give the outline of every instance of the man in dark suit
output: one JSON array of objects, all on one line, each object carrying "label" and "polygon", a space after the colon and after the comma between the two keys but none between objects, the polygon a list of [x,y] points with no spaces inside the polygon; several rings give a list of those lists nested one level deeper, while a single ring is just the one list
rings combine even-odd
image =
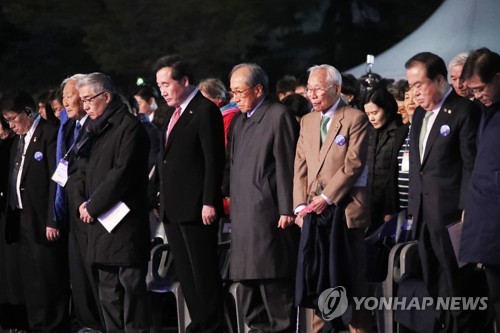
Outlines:
[{"label": "man in dark suit", "polygon": [[499,138],[500,128],[500,55],[485,48],[473,51],[468,58],[463,68],[462,77],[469,89],[482,104],[482,116],[478,132],[478,149],[476,161],[471,177],[471,185],[469,189],[469,196],[465,212],[460,254],[460,259],[466,262],[481,263],[485,265],[486,276],[488,283],[490,307],[495,311],[496,331],[500,332],[500,209],[500,142]]},{"label": "man in dark suit", "polygon": [[292,195],[293,185],[293,164],[298,133],[298,123],[282,104],[273,103],[266,99],[268,91],[268,77],[261,67],[255,64],[241,64],[234,67],[230,75],[230,87],[234,100],[243,114],[235,118],[229,145],[231,214],[232,225],[231,238],[231,258],[230,273],[231,279],[241,281],[245,323],[249,326],[252,332],[293,332],[295,327],[294,289],[293,278],[296,266],[298,242],[298,229],[294,224]]},{"label": "man in dark suit", "polygon": [[71,194],[74,190],[74,177],[77,167],[77,160],[80,156],[82,149],[78,149],[82,142],[88,140],[85,134],[88,123],[88,116],[83,108],[76,85],[78,80],[86,76],[82,74],[76,74],[62,81],[61,87],[63,94],[63,104],[69,120],[61,124],[58,140],[58,151],[62,155],[58,158],[67,162],[68,169],[67,174],[68,180],[64,187],[58,185],[55,201],[55,215],[59,222],[63,223],[68,231],[68,248],[71,289],[75,318],[85,327],[103,332],[102,315],[98,300],[97,289],[92,276],[91,266],[86,263],[85,258],[87,254],[88,242],[88,225],[80,221],[77,204]]},{"label": "man in dark suit", "polygon": [[12,146],[11,155],[9,187],[7,198],[8,208],[6,223],[6,234],[7,242],[19,242],[20,250],[20,265],[22,286],[28,314],[29,329],[33,331],[56,332],[69,332],[69,286],[65,243],[61,238],[60,226],[54,221],[53,209],[55,185],[51,180],[51,176],[55,169],[55,148],[57,129],[46,122],[36,113],[33,99],[25,91],[6,92],[0,102],[0,110],[12,129],[17,135]]},{"label": "man in dark suit", "polygon": [[216,105],[204,97],[194,84],[193,77],[187,62],[177,55],[159,58],[154,66],[158,86],[163,97],[169,106],[176,109],[167,112],[167,125],[162,136],[162,145],[157,170],[160,181],[160,218],[164,223],[168,241],[172,252],[177,276],[183,291],[191,320],[186,332],[221,332],[223,315],[222,298],[222,286],[217,256],[217,218],[222,212],[221,186],[224,163],[224,136],[222,116]]},{"label": "man in dark suit", "polygon": [[[410,174],[408,214],[413,216],[413,220],[417,225],[416,229],[424,280],[432,297],[476,296],[474,286],[475,277],[472,265],[459,269],[446,226],[461,220],[468,188],[469,178],[473,167],[476,154],[476,136],[479,114],[478,108],[468,100],[456,94],[446,80],[447,72],[445,63],[439,56],[425,51],[414,56],[405,63],[407,78],[419,107],[415,110],[410,137]],[[454,332],[463,332],[476,331],[471,311],[443,311],[441,317],[436,320],[435,331]]]},{"label": "man in dark suit", "polygon": [[[78,80],[77,86],[83,106],[90,119],[86,130],[92,139],[92,145],[87,156],[80,156],[74,182],[74,194],[81,221],[88,224],[87,234],[88,242],[86,261],[92,265],[97,281],[99,298],[106,332],[145,332],[149,330],[147,302],[147,293],[145,279],[149,254],[149,236],[147,192],[147,161],[149,145],[146,132],[136,117],[131,114],[116,92],[116,88],[109,77],[101,73],[91,73]],[[103,221],[104,214],[113,211],[118,207],[125,212],[120,218],[116,217],[114,228]]]}]

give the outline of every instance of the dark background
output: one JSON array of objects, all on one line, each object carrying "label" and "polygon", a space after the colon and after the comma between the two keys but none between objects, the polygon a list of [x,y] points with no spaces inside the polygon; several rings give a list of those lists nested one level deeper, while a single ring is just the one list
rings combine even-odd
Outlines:
[{"label": "dark background", "polygon": [[112,76],[125,93],[133,91],[137,77],[143,77],[147,83],[156,84],[151,66],[158,57],[173,52],[180,53],[195,64],[195,72],[198,78],[216,76],[227,82],[228,71],[237,63],[248,61],[259,63],[269,73],[272,88],[276,81],[286,73],[299,77],[305,74],[307,68],[315,64],[328,63],[343,71],[365,61],[367,53],[378,54],[403,39],[422,24],[441,4],[442,0],[403,1],[399,0],[246,0],[50,0],[0,0],[0,91],[10,88],[23,88],[35,95],[59,84],[65,78],[76,73],[103,72]]}]

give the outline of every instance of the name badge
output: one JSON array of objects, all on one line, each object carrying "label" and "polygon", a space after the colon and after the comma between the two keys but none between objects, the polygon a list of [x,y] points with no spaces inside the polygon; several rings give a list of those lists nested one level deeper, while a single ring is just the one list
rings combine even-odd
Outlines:
[{"label": "name badge", "polygon": [[401,167],[401,172],[409,173],[409,152],[408,150],[404,150],[403,153],[403,155]]},{"label": "name badge", "polygon": [[64,187],[68,179],[68,163],[65,159],[61,159],[51,179],[62,187]]}]

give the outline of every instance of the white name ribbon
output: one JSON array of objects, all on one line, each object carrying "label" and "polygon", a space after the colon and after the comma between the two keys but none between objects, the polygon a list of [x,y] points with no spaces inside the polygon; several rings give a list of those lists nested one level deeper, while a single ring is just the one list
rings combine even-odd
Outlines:
[{"label": "white name ribbon", "polygon": [[51,179],[62,187],[64,187],[68,179],[68,163],[65,159],[61,159]]}]

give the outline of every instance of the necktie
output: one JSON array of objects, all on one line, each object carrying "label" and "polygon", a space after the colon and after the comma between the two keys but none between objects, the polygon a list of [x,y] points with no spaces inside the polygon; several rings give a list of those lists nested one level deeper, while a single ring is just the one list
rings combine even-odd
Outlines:
[{"label": "necktie", "polygon": [[18,142],[16,154],[15,158],[12,172],[10,176],[9,197],[9,203],[11,208],[16,209],[19,205],[17,193],[17,180],[19,172],[25,145],[25,135],[21,135]]},{"label": "necktie", "polygon": [[77,120],[73,135],[73,142],[76,143],[77,141],[77,137],[78,139],[79,132],[82,126],[79,120],[78,122]]},{"label": "necktie", "polygon": [[430,117],[433,113],[432,111],[427,111],[423,120],[422,125],[420,132],[419,139],[419,150],[421,159],[422,159],[424,152],[424,141],[427,131],[427,127],[428,121]]},{"label": "necktie", "polygon": [[322,115],[321,123],[320,128],[320,138],[321,146],[324,142],[327,134],[327,125],[330,120],[330,118],[324,115]]},{"label": "necktie", "polygon": [[169,135],[171,131],[180,117],[181,113],[181,108],[179,105],[175,110],[172,117],[168,127],[166,136],[165,145],[167,144]]}]

